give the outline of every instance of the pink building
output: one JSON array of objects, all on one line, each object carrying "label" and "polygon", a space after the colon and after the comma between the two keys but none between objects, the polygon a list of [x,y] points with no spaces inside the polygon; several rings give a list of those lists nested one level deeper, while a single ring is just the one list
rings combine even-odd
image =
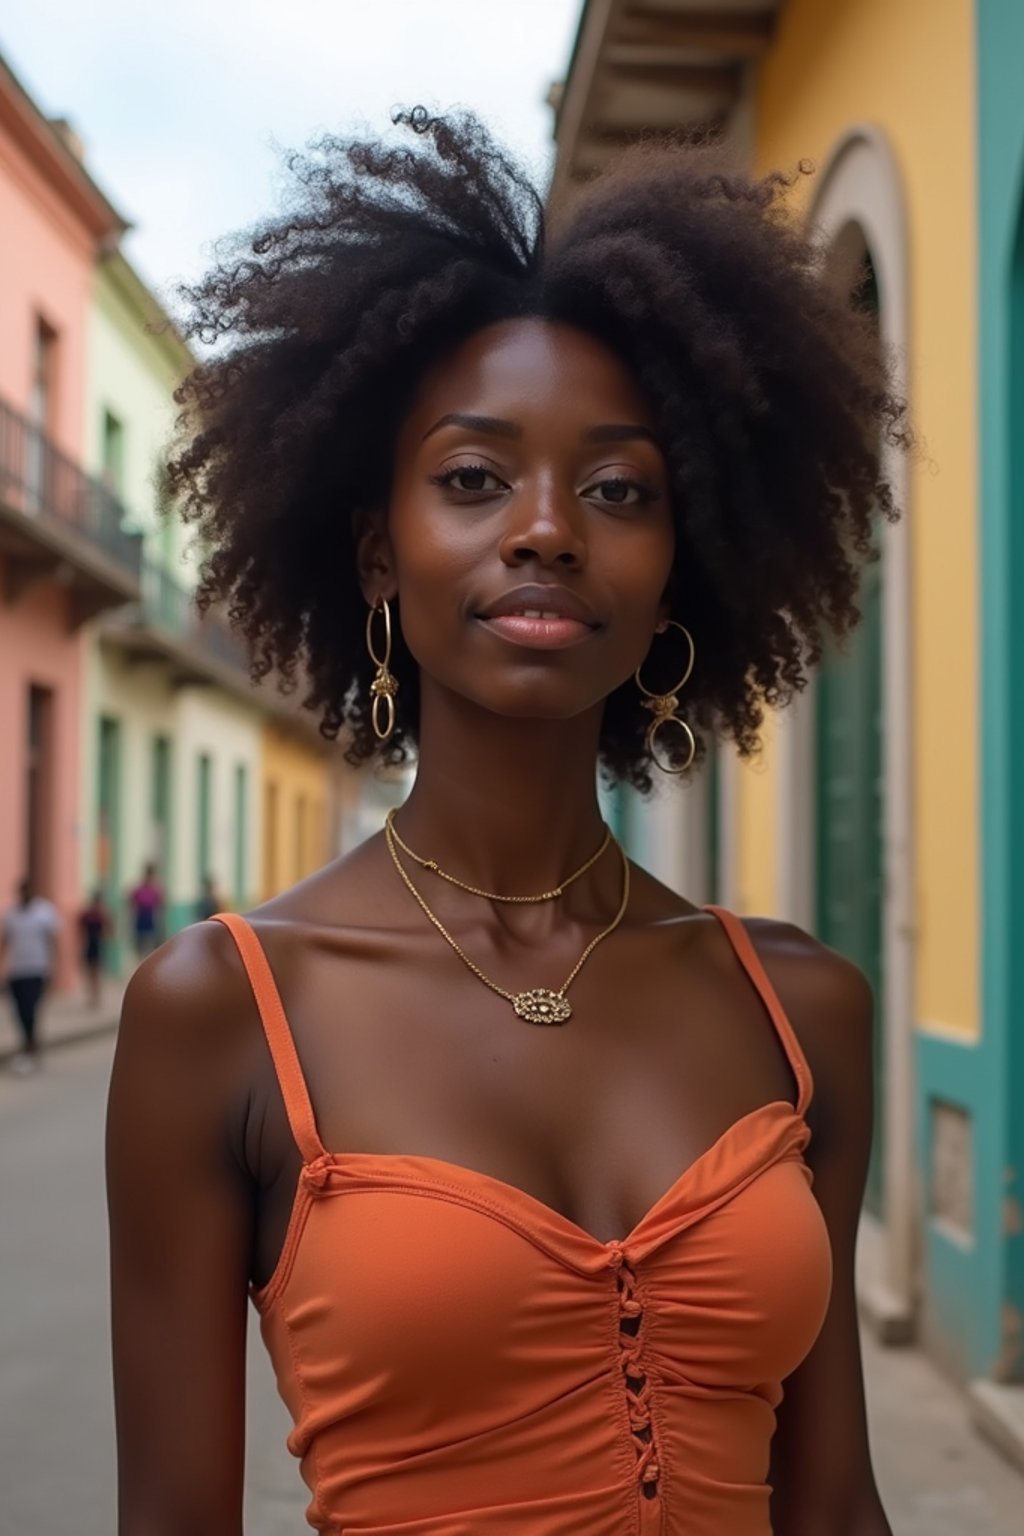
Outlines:
[{"label": "pink building", "polygon": [[98,253],[116,244],[126,226],[83,168],[70,131],[44,117],[0,59],[0,409],[0,908],[8,904],[16,881],[25,874],[61,908],[69,925],[79,901],[78,830],[83,623],[104,609],[139,597],[139,538],[123,530],[121,509],[110,495],[80,470],[87,322]]}]

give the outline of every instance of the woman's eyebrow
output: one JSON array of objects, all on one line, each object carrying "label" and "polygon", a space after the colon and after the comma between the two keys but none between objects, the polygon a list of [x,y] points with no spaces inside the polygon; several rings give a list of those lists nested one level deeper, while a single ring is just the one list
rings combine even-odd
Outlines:
[{"label": "woman's eyebrow", "polygon": [[471,431],[513,439],[522,437],[522,428],[515,423],[503,419],[464,413],[453,412],[443,416],[428,429],[421,440],[424,440],[445,426],[454,425]]},{"label": "woman's eyebrow", "polygon": [[[524,433],[522,427],[516,423],[505,419],[453,411],[441,417],[423,435],[423,441],[446,426],[457,426],[469,431],[511,439],[520,439]],[[645,440],[659,446],[655,432],[639,424],[612,423],[595,425],[584,430],[581,435],[581,440],[588,443],[612,443]]]},{"label": "woman's eyebrow", "polygon": [[638,424],[604,424],[587,428],[582,435],[583,441],[590,443],[611,443],[638,440],[647,440],[658,446],[658,441],[654,432]]}]

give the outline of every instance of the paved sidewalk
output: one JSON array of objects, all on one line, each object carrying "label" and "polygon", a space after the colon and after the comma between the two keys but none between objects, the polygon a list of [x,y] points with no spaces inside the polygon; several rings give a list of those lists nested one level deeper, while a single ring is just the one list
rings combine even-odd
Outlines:
[{"label": "paved sidewalk", "polygon": [[895,1536],[1019,1536],[1024,1528],[1024,1476],[974,1431],[966,1395],[946,1381],[921,1351],[913,1347],[881,1347],[866,1330],[861,1330],[873,1460],[880,1491]]},{"label": "paved sidewalk", "polygon": [[[93,1007],[88,1003],[80,986],[56,993],[44,999],[38,1018],[39,1036],[44,1049],[58,1047],[90,1039],[116,1030],[125,984],[105,977],[99,1006]],[[5,987],[0,986],[0,1064],[6,1063],[18,1050],[20,1038],[14,1022],[11,1002]]]}]

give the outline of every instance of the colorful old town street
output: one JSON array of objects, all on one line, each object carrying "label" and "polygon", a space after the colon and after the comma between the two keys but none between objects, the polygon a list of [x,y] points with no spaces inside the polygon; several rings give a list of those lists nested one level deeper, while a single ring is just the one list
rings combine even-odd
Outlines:
[{"label": "colorful old town street", "polygon": [[[918,446],[886,464],[905,515],[880,529],[851,644],[827,653],[811,687],[767,724],[764,752],[750,763],[719,743],[692,784],[645,799],[625,787],[603,792],[606,818],[633,858],[690,900],[790,920],[857,962],[876,1001],[874,1140],[858,1250],[858,1294],[875,1465],[896,1536],[1020,1536],[1024,1506],[1024,624],[1024,2],[993,0],[564,0],[573,42],[534,91],[546,103],[551,202],[587,182],[621,148],[657,135],[717,137],[747,171],[793,171],[787,211],[815,231],[827,277],[861,296],[908,400]],[[245,912],[357,846],[407,794],[413,770],[355,771],[293,692],[254,675],[226,613],[194,602],[203,553],[169,499],[165,470],[178,412],[174,393],[203,354],[183,336],[172,302],[136,266],[119,191],[87,151],[89,124],[54,114],[24,83],[0,22],[0,912],[37,900],[53,918],[55,959],[39,1015],[39,1052],[28,1051],[0,976],[0,1200],[6,1306],[0,1319],[0,1536],[75,1529],[76,1536],[110,1536],[114,1491],[102,1156],[103,1109],[122,996],[135,967],[156,945],[218,908]],[[282,1446],[287,1422],[253,1338],[246,1536],[281,1536],[303,1529],[303,1492]],[[42,1439],[53,1468],[39,1476]]]}]

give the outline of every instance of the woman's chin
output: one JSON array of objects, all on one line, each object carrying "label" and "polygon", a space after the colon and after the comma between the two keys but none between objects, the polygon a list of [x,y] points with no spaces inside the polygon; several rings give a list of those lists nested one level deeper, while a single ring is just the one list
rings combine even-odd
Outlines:
[{"label": "woman's chin", "polygon": [[534,723],[539,726],[563,722],[567,727],[595,708],[603,709],[604,695],[596,698],[589,693],[586,697],[580,697],[577,691],[562,687],[542,688],[534,680],[521,688],[507,689],[471,700],[485,709],[490,715],[516,722],[524,726]]}]

